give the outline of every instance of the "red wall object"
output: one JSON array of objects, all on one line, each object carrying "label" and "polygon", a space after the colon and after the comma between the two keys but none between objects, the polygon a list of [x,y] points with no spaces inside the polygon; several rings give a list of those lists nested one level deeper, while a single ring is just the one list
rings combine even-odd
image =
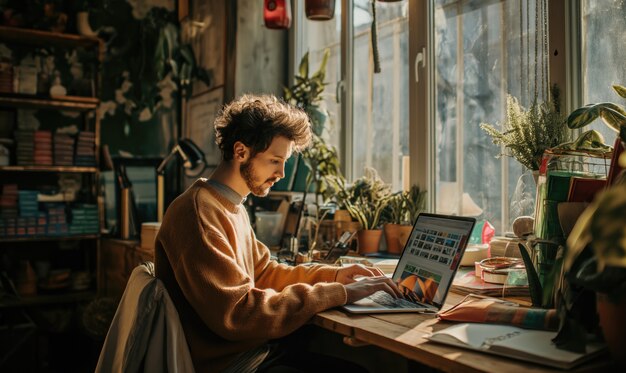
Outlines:
[{"label": "red wall object", "polygon": [[264,0],[264,19],[266,27],[272,29],[288,29],[291,24],[291,9],[290,0]]}]

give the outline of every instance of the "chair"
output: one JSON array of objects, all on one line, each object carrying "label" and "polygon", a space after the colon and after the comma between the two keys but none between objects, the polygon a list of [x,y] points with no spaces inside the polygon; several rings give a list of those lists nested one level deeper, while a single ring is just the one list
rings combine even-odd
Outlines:
[{"label": "chair", "polygon": [[144,262],[133,270],[107,334],[98,362],[95,372],[125,372],[193,372],[194,368],[177,311],[163,284],[154,274],[154,264],[150,262]]}]

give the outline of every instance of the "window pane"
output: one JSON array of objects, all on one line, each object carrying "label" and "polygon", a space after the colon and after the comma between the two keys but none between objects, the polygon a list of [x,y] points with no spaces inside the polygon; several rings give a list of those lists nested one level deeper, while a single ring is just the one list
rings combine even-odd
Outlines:
[{"label": "window pane", "polygon": [[[493,144],[490,138],[480,127],[480,123],[500,124],[504,122],[506,96],[508,92],[519,99],[521,104],[527,108],[533,94],[533,84],[520,85],[522,74],[526,74],[524,81],[533,81],[535,61],[534,48],[535,2],[517,1],[465,1],[437,0],[435,10],[435,60],[436,78],[435,121],[436,212],[448,214],[473,216],[490,221],[500,234],[509,229],[513,219],[520,215],[532,215],[534,208],[534,182],[530,174],[522,177],[524,170],[518,162],[511,158],[495,158],[502,150]],[[520,40],[520,26],[531,33],[524,32]]]},{"label": "window pane", "polygon": [[378,44],[381,72],[374,75],[371,39],[372,10],[370,0],[355,0],[353,10],[354,43],[353,90],[353,161],[352,178],[363,176],[364,167],[373,167],[386,182],[392,184],[394,191],[402,188],[402,164],[403,156],[408,156],[408,86],[409,82],[408,65],[408,1],[388,3],[376,2]]},{"label": "window pane", "polygon": [[302,26],[303,44],[307,48],[303,53],[309,52],[309,74],[312,75],[319,67],[326,49],[330,49],[330,54],[326,69],[326,77],[325,82],[328,83],[323,93],[323,102],[322,106],[328,110],[330,116],[325,125],[325,130],[323,137],[331,144],[339,150],[340,148],[341,108],[336,99],[336,87],[341,78],[341,47],[340,43],[341,29],[341,3],[337,2],[335,8],[335,14],[333,19],[328,21],[312,21],[305,18]]},{"label": "window pane", "polygon": [[[613,102],[623,106],[624,102],[611,88],[612,84],[626,85],[626,50],[623,43],[626,39],[626,0],[582,0],[582,58],[584,103]],[[605,136],[605,141],[612,146],[617,134],[599,120],[590,127],[601,132]]]}]

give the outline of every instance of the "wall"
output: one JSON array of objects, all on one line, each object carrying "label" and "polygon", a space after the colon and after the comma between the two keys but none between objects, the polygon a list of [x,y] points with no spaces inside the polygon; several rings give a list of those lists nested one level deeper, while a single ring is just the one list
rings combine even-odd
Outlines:
[{"label": "wall", "polygon": [[263,19],[263,1],[237,0],[236,63],[234,95],[238,96],[244,93],[272,93],[282,97],[282,89],[287,80],[288,30],[272,30],[265,27]]}]

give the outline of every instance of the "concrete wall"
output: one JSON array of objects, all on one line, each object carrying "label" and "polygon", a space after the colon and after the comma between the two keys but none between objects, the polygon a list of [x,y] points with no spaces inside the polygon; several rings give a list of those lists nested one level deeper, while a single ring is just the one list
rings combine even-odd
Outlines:
[{"label": "concrete wall", "polygon": [[265,27],[263,17],[263,1],[237,0],[236,49],[236,60],[234,92],[236,97],[244,93],[272,93],[282,97],[282,88],[287,80],[288,30],[272,30]]}]

